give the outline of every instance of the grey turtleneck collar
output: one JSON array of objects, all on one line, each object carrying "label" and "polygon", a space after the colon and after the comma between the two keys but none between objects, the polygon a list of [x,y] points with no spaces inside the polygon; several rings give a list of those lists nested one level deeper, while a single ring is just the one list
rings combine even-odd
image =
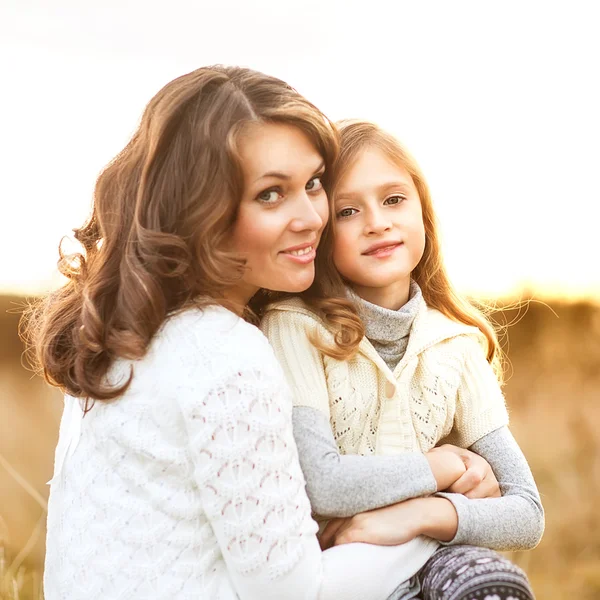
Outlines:
[{"label": "grey turtleneck collar", "polygon": [[390,310],[369,302],[361,298],[349,288],[348,295],[355,302],[364,325],[366,336],[375,349],[391,370],[395,368],[405,354],[412,325],[422,300],[422,293],[417,283],[411,280],[409,292],[409,301],[397,310]]}]

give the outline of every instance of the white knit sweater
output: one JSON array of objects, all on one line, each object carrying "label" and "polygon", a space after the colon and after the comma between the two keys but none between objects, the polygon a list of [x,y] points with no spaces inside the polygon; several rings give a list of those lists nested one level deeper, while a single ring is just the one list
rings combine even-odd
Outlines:
[{"label": "white knit sweater", "polygon": [[399,582],[416,572],[422,560],[411,546],[397,548],[352,544],[321,553],[292,434],[291,416],[292,398],[281,370],[267,341],[258,330],[223,308],[213,307],[202,311],[192,309],[169,319],[158,333],[142,361],[116,363],[110,373],[111,382],[122,381],[133,364],[134,380],[125,394],[113,402],[97,402],[84,418],[77,399],[66,397],[49,503],[45,588],[46,600],[229,599],[386,599]]}]

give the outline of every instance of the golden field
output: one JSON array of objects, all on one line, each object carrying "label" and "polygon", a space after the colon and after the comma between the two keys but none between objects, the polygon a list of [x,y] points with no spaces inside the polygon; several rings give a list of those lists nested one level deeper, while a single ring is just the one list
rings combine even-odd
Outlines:
[{"label": "golden field", "polygon": [[[533,551],[513,554],[512,558],[528,572],[539,600],[596,600],[600,598],[600,512],[597,506],[600,496],[600,307],[587,303],[551,302],[547,305],[531,301],[528,307],[496,314],[497,322],[508,325],[504,346],[508,356],[506,394],[511,416],[511,427],[530,462],[542,495],[546,512],[546,533],[540,546]],[[0,301],[0,600],[42,599],[41,570],[43,564],[45,507],[56,439],[61,409],[60,395],[21,365],[22,346],[16,334],[22,298],[3,296]]]}]

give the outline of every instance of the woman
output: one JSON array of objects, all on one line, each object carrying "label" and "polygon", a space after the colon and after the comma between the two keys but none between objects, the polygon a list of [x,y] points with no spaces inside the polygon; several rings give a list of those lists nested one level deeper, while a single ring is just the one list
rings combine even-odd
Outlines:
[{"label": "woman", "polygon": [[336,153],[336,138],[326,117],[285,83],[245,68],[212,67],[196,70],[168,84],[151,100],[131,141],[98,178],[91,220],[75,233],[85,252],[61,259],[60,267],[70,281],[32,312],[28,330],[46,379],[67,392],[49,501],[45,599],[152,599],[386,598],[397,584],[398,560],[385,562],[377,552],[373,564],[355,552],[361,545],[321,553],[292,434],[291,396],[269,344],[257,329],[239,317],[258,288],[299,293],[313,282],[315,251],[329,212],[322,180]]}]

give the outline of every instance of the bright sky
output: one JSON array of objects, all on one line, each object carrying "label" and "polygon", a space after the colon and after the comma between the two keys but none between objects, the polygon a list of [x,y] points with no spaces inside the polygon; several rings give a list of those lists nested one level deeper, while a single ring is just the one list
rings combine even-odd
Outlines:
[{"label": "bright sky", "polygon": [[30,292],[45,290],[59,282],[55,271],[57,241],[84,221],[90,210],[93,186],[99,170],[125,145],[150,97],[170,79],[205,64],[221,63],[245,65],[284,78],[334,119],[359,116],[378,122],[400,137],[418,158],[430,183],[442,227],[447,265],[456,284],[465,292],[499,296],[523,288],[551,294],[600,297],[598,210],[600,203],[600,36],[597,3],[589,1],[477,1],[294,0],[171,0],[167,3],[144,0],[1,0],[0,11],[0,290]]}]

